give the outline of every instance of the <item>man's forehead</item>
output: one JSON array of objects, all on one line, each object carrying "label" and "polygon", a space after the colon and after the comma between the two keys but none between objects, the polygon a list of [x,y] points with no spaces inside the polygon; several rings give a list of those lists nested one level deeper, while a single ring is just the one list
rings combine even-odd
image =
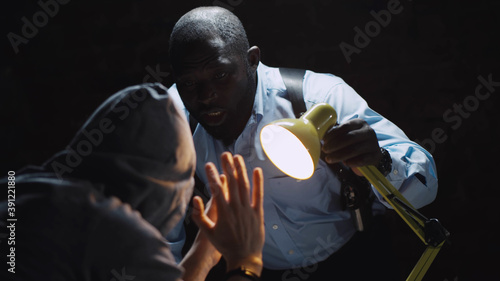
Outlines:
[{"label": "man's forehead", "polygon": [[214,35],[212,36],[207,36],[203,38],[198,38],[189,41],[182,44],[182,49],[179,50],[180,55],[187,56],[185,55],[190,55],[190,56],[205,52],[215,51],[223,53],[227,49],[226,43],[219,37]]},{"label": "man's forehead", "polygon": [[185,48],[182,53],[173,58],[175,61],[174,66],[177,70],[177,75],[182,75],[185,73],[201,67],[206,69],[221,67],[229,65],[233,63],[235,58],[231,53],[230,48],[220,39],[198,42],[191,44]]}]

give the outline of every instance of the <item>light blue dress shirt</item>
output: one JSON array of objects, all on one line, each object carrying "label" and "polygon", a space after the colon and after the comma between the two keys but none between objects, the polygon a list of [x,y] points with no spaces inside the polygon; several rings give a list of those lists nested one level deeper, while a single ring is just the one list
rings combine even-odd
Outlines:
[{"label": "light blue dress shirt", "polygon": [[[313,176],[307,180],[299,181],[285,175],[273,165],[265,155],[260,144],[259,135],[263,126],[274,120],[295,117],[283,82],[279,70],[260,63],[257,70],[258,80],[255,100],[252,114],[244,130],[235,142],[229,146],[225,146],[222,142],[213,138],[199,125],[193,135],[197,156],[197,175],[206,183],[204,168],[205,162],[214,162],[221,173],[220,156],[225,150],[243,156],[251,179],[251,171],[256,167],[262,167],[264,176],[264,194],[265,244],[263,251],[264,267],[271,269],[284,269],[307,266],[322,261],[342,247],[356,232],[349,211],[342,211],[340,204],[340,182],[324,162],[320,161]],[[431,155],[415,142],[410,141],[404,133],[394,124],[368,107],[367,103],[348,85],[339,77],[329,74],[324,74],[307,71],[304,78],[303,87],[304,99],[308,108],[317,103],[326,102],[333,106],[337,113],[340,124],[354,118],[362,118],[375,130],[380,146],[389,151],[393,162],[392,172],[386,178],[417,208],[427,205],[435,199],[437,191],[437,175],[434,161]],[[166,237],[178,259],[184,240],[182,225],[178,225],[176,229]],[[174,83],[168,92],[175,97],[179,106],[185,110]],[[375,190],[379,201],[378,206],[383,208],[382,204],[389,206]]]}]

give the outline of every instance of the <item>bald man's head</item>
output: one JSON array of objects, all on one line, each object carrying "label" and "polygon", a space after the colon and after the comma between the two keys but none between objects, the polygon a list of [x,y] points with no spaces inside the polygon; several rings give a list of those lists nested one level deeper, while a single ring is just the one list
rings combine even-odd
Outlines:
[{"label": "bald man's head", "polygon": [[228,10],[220,7],[211,6],[209,7],[202,7],[196,8],[188,12],[178,20],[174,27],[170,37],[169,54],[173,64],[175,64],[175,59],[183,56],[183,52],[189,44],[201,42],[212,39],[221,39],[228,47],[230,51],[244,58],[249,48],[249,43],[243,26],[240,20],[232,13]]}]

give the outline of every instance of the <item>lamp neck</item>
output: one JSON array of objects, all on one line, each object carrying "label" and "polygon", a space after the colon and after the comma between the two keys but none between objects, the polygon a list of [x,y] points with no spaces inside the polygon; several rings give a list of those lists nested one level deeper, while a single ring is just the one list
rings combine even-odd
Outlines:
[{"label": "lamp neck", "polygon": [[333,107],[328,104],[324,103],[316,104],[303,114],[300,118],[304,119],[304,121],[312,123],[316,129],[318,134],[319,139],[322,139],[327,131],[333,126],[334,126],[337,120],[337,115]]}]

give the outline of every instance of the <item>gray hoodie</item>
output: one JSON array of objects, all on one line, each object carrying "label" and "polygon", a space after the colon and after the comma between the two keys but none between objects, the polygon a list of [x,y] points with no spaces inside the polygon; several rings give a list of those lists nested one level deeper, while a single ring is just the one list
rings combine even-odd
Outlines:
[{"label": "gray hoodie", "polygon": [[[182,217],[191,198],[194,181],[195,154],[190,130],[184,115],[176,108],[166,89],[160,84],[145,84],[127,88],[108,98],[90,117],[66,148],[38,167],[29,166],[15,173],[15,209],[8,209],[8,200],[0,200],[0,232],[15,230],[14,246],[6,242],[0,243],[2,264],[7,265],[7,269],[2,269],[0,275],[18,280],[175,280],[181,277],[182,270],[178,268],[163,237],[171,230]],[[3,179],[1,185],[7,187],[7,179]]]}]

